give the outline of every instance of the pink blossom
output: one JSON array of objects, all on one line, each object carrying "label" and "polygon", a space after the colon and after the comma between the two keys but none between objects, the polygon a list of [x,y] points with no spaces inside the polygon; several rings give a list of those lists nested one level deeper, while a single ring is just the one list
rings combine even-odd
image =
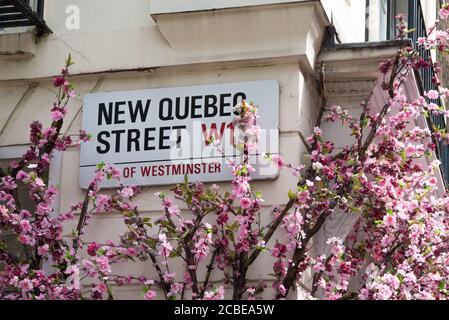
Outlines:
[{"label": "pink blossom", "polygon": [[170,288],[169,296],[173,296],[182,292],[184,285],[180,283],[173,283]]},{"label": "pink blossom", "polygon": [[38,254],[41,256],[43,256],[48,253],[49,249],[49,245],[47,244],[44,245],[39,247],[38,248]]},{"label": "pink blossom", "polygon": [[424,45],[427,41],[428,40],[424,37],[419,37],[417,43],[419,43],[417,44],[421,46]]},{"label": "pink blossom", "polygon": [[279,155],[272,155],[271,160],[272,158],[272,161],[278,166],[276,167],[282,168],[284,166],[284,162],[283,158]]},{"label": "pink blossom", "polygon": [[395,227],[396,225],[396,216],[394,215],[386,214],[383,219],[385,225],[388,226]]},{"label": "pink blossom", "polygon": [[205,292],[204,296],[204,300],[220,300],[224,299],[224,292],[225,294],[224,288],[223,286],[219,286],[217,289],[210,291]]},{"label": "pink blossom", "polygon": [[180,214],[180,210],[178,206],[177,205],[173,205],[168,208],[168,212],[172,215],[178,215]]},{"label": "pink blossom", "polygon": [[166,271],[163,275],[163,277],[164,281],[168,283],[169,282],[170,282],[175,279],[176,274],[172,272],[171,273],[167,272]]},{"label": "pink blossom", "polygon": [[164,233],[160,233],[159,235],[159,239],[161,246],[159,253],[160,255],[164,257],[168,257],[173,249],[173,248],[169,242],[168,243],[167,238],[165,234]]},{"label": "pink blossom", "polygon": [[87,248],[87,253],[91,256],[96,256],[96,252],[101,246],[98,244],[94,242],[92,243],[90,243]]},{"label": "pink blossom", "polygon": [[105,256],[101,256],[103,257],[98,257],[96,260],[97,266],[99,270],[102,274],[110,274],[111,272],[111,267],[109,263],[109,259]]},{"label": "pink blossom", "polygon": [[23,170],[19,170],[16,176],[16,179],[22,181],[28,178],[28,174],[24,171]]},{"label": "pink blossom", "polygon": [[430,99],[434,100],[439,98],[439,94],[438,91],[434,90],[430,90],[424,94]]},{"label": "pink blossom", "polygon": [[54,87],[58,87],[62,86],[65,82],[66,81],[64,77],[60,76],[54,78],[53,83]]},{"label": "pink blossom", "polygon": [[105,293],[106,291],[107,293],[107,286],[102,282],[100,283],[93,288],[94,293],[95,291],[101,294]]},{"label": "pink blossom", "polygon": [[154,299],[156,296],[156,292],[152,290],[149,290],[145,293],[144,298],[147,300],[154,300]]},{"label": "pink blossom", "polygon": [[65,113],[62,109],[58,108],[51,112],[51,117],[52,121],[59,121],[65,118]]},{"label": "pink blossom", "polygon": [[279,285],[278,289],[281,296],[285,297],[285,296],[287,292],[286,287],[285,289],[284,285]]},{"label": "pink blossom", "polygon": [[297,193],[298,202],[302,203],[306,203],[309,199],[310,195],[309,191],[305,190],[306,191],[301,191]]},{"label": "pink blossom", "polygon": [[239,202],[242,209],[248,209],[251,205],[252,203],[250,199],[246,197],[242,198],[241,198]]},{"label": "pink blossom", "polygon": [[41,178],[37,177],[36,179],[35,177],[34,184],[38,187],[45,187],[45,183],[44,182]]},{"label": "pink blossom", "polygon": [[18,286],[19,288],[20,289],[24,291],[29,291],[33,289],[34,287],[32,283],[29,279],[25,279],[19,282]]},{"label": "pink blossom", "polygon": [[407,157],[413,157],[415,154],[417,150],[415,145],[411,144],[410,144],[406,146],[405,152]]},{"label": "pink blossom", "polygon": [[17,185],[13,178],[9,176],[6,176],[2,178],[1,183],[1,187],[8,190],[13,190],[17,188]]},{"label": "pink blossom", "polygon": [[27,220],[21,220],[20,223],[21,228],[22,232],[26,233],[31,231],[32,229],[32,227],[29,221]]},{"label": "pink blossom", "polygon": [[315,127],[314,130],[314,134],[319,137],[322,136],[323,132],[319,127]]},{"label": "pink blossom", "polygon": [[105,212],[109,211],[112,205],[112,199],[108,196],[103,194],[99,194],[97,198],[96,203],[97,212]]},{"label": "pink blossom", "polygon": [[131,198],[134,194],[134,190],[130,187],[126,187],[124,188],[120,191],[120,195],[125,198]]},{"label": "pink blossom", "polygon": [[449,16],[449,10],[446,8],[441,8],[439,11],[439,17],[444,20],[448,18]]},{"label": "pink blossom", "polygon": [[36,241],[33,237],[28,235],[22,234],[20,234],[19,237],[19,241],[24,244],[26,245],[33,246],[35,245]]}]

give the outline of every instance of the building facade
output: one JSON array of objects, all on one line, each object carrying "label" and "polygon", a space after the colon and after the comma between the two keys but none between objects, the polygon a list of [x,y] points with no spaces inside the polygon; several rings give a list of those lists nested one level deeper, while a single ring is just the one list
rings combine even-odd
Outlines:
[{"label": "building facade", "polygon": [[[69,52],[75,62],[72,79],[77,85],[78,96],[72,100],[63,130],[64,135],[76,134],[83,126],[83,100],[87,94],[122,91],[273,80],[279,84],[279,151],[286,161],[295,165],[307,162],[306,150],[299,133],[307,136],[312,132],[324,96],[327,105],[338,104],[356,114],[362,101],[374,91],[373,106],[382,106],[386,98],[376,83],[379,77],[378,64],[408,43],[403,41],[386,41],[394,38],[394,15],[405,11],[417,26],[430,25],[436,17],[438,4],[432,0],[308,0],[134,0],[130,1],[108,0],[64,0],[30,1],[31,15],[17,20],[4,20],[17,1],[0,0],[0,124],[0,160],[5,161],[20,157],[28,144],[28,126],[34,119],[49,125],[49,110],[56,94],[50,79],[58,73]],[[61,190],[55,211],[67,211],[71,205],[85,197],[79,183],[80,149],[74,147],[52,159],[48,182]],[[287,203],[287,193],[297,182],[288,172],[282,172],[274,179],[256,182],[256,187],[263,191],[267,213],[273,205]],[[125,227],[119,214],[95,214],[87,233],[91,241],[116,240]],[[353,217],[342,216],[328,222],[316,239],[315,249],[319,254],[326,251],[325,239],[332,235],[344,237],[353,222]],[[154,192],[168,191],[170,186],[147,186],[136,201],[145,215],[152,217],[160,214],[160,204]],[[269,279],[271,265],[269,257],[263,257],[250,271],[252,280]],[[343,147],[351,135],[337,125],[325,128],[325,132],[338,147]],[[421,93],[424,78],[411,73],[405,87],[411,100]],[[118,266],[116,272],[146,274],[153,272],[147,263]],[[139,288],[121,286],[116,293],[118,298],[140,298]],[[301,290],[297,290],[290,298],[301,298]],[[271,108],[262,101],[254,102],[262,107]],[[440,182],[444,191],[444,167]],[[430,125],[423,120],[421,127]],[[74,226],[67,225],[68,232]],[[309,279],[303,279],[306,287]]]}]

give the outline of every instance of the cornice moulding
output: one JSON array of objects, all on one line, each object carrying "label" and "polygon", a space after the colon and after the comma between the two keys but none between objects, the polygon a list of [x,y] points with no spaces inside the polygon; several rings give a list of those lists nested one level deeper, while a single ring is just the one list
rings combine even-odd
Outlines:
[{"label": "cornice moulding", "polygon": [[287,56],[302,56],[307,68],[313,70],[318,52],[320,48],[325,26],[329,24],[323,8],[319,1],[290,1],[286,3],[282,3],[266,5],[257,5],[217,10],[203,10],[187,12],[157,13],[152,14],[162,35],[178,56],[193,63],[222,61],[227,59],[244,60],[271,58]]}]

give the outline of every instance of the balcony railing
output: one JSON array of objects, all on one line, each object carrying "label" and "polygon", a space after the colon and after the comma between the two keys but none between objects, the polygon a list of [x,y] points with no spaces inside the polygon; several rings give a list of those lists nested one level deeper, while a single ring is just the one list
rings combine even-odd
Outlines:
[{"label": "balcony railing", "polygon": [[[413,32],[409,33],[409,35],[415,47],[416,47],[418,38],[428,36],[420,0],[408,0],[408,29],[417,29]],[[447,187],[449,180],[449,145],[442,142],[437,142],[437,155],[441,163],[441,167],[445,182]],[[420,69],[422,91],[437,90],[436,86],[432,80],[435,75],[435,72],[432,66],[432,67]],[[444,115],[431,114],[428,120],[431,130],[438,128],[442,129],[446,128],[446,121]],[[427,61],[432,62],[431,52],[422,48],[419,49],[420,56],[424,58]],[[427,99],[429,103],[432,102],[440,106],[442,105],[442,101],[440,99],[434,100]]]},{"label": "balcony railing", "polygon": [[41,35],[47,33],[51,33],[51,31],[43,19],[44,0],[0,0],[0,30],[3,29],[16,27],[35,26],[38,34]]}]

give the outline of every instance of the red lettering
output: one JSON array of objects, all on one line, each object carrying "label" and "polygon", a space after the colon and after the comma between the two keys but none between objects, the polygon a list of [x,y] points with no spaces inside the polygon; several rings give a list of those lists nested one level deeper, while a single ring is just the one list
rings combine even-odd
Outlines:
[{"label": "red lettering", "polygon": [[181,174],[181,164],[177,164],[179,165],[173,165],[172,168],[172,173],[173,175],[177,175]]},{"label": "red lettering", "polygon": [[216,140],[222,140],[223,134],[226,126],[226,122],[221,124],[220,133],[218,133],[216,123],[212,123],[210,128],[209,135],[207,132],[207,128],[205,124],[202,124],[202,128],[203,134],[205,141],[206,146],[207,146],[211,143],[213,138]]}]

